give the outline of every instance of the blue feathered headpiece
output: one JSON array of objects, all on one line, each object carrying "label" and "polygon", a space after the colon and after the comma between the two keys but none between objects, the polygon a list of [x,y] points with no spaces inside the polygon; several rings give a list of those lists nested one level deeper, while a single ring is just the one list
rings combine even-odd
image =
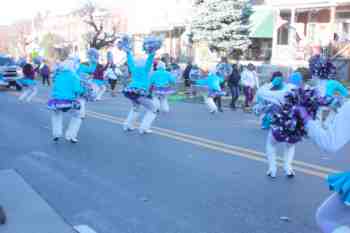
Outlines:
[{"label": "blue feathered headpiece", "polygon": [[312,75],[312,77],[316,77],[322,79],[328,79],[335,78],[336,72],[336,68],[333,63],[329,59],[324,56],[320,55],[314,55],[309,61],[309,68]]},{"label": "blue feathered headpiece", "polygon": [[122,36],[118,39],[116,44],[117,48],[123,51],[127,52],[132,50],[133,46],[132,40],[128,35],[124,35]]},{"label": "blue feathered headpiece", "polygon": [[158,37],[152,36],[148,36],[150,37],[145,38],[143,43],[143,47],[144,51],[148,54],[154,53],[162,47],[162,40]]}]

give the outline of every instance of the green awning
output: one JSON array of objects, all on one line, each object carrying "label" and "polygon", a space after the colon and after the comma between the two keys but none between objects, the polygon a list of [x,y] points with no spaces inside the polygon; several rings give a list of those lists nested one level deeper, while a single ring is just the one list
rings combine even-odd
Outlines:
[{"label": "green awning", "polygon": [[250,38],[271,38],[271,40],[273,36],[274,22],[274,17],[273,10],[270,8],[261,8],[257,7],[253,9],[254,13],[250,16],[250,20],[252,24],[252,26],[250,30]]}]

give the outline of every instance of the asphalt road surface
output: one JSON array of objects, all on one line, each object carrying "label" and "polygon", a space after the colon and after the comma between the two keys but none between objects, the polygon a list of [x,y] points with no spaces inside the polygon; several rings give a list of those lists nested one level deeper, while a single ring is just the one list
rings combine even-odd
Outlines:
[{"label": "asphalt road surface", "polygon": [[323,153],[308,140],[297,146],[295,168],[297,175],[294,179],[286,179],[281,168],[277,179],[272,180],[265,176],[267,166],[263,151],[267,132],[260,130],[258,120],[255,116],[238,111],[227,110],[223,113],[211,115],[203,104],[171,103],[171,113],[160,115],[154,124],[154,133],[150,135],[140,135],[136,132],[124,133],[121,125],[130,107],[129,101],[120,95],[112,99],[107,92],[103,101],[88,104],[88,117],[83,123],[79,137],[80,142],[74,145],[62,140],[57,144],[52,142],[50,119],[50,111],[45,108],[49,93],[47,89],[40,87],[40,93],[31,104],[19,103],[15,92],[0,91],[0,169],[16,169],[33,188],[71,225],[88,225],[99,233],[302,233],[319,232],[314,219],[315,211],[322,201],[330,195],[323,177],[332,172],[346,170],[350,161],[346,155],[350,150],[348,146],[336,155]]}]

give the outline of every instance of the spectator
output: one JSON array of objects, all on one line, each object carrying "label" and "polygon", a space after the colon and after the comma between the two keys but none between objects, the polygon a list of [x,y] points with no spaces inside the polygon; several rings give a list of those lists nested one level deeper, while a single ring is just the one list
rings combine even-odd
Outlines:
[{"label": "spectator", "polygon": [[233,64],[232,67],[233,67],[233,71],[231,75],[228,78],[227,82],[231,92],[232,98],[230,106],[232,110],[235,110],[236,108],[236,103],[240,95],[240,83],[241,77],[240,73],[236,64]]},{"label": "spectator", "polygon": [[49,87],[50,85],[50,69],[47,63],[45,62],[43,62],[40,68],[40,74],[42,77],[42,82],[44,86],[46,82],[47,83]]},{"label": "spectator", "polygon": [[256,91],[254,90],[259,88],[259,82],[257,74],[255,70],[255,66],[254,65],[250,63],[246,69],[245,67],[241,75],[242,82],[244,94],[245,96],[245,106],[244,106],[246,111],[249,111],[249,107],[250,108],[254,98],[254,92]]},{"label": "spectator", "polygon": [[187,65],[184,71],[182,76],[184,80],[184,84],[187,92],[191,87],[190,72],[193,66],[192,61],[189,61],[187,64]]}]

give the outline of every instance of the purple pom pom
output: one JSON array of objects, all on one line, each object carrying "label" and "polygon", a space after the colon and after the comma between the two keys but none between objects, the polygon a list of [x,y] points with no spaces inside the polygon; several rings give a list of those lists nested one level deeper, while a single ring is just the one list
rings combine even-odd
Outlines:
[{"label": "purple pom pom", "polygon": [[321,55],[316,55],[312,57],[311,57],[309,61],[309,68],[311,73],[313,77],[316,77],[322,79],[328,79],[335,78],[336,72],[336,68],[332,62],[327,58]]},{"label": "purple pom pom", "polygon": [[289,93],[285,97],[285,104],[281,106],[277,109],[273,115],[272,125],[271,123],[272,132],[276,140],[280,142],[285,142],[294,144],[300,141],[308,135],[305,129],[304,122],[297,112],[297,106],[303,107],[307,112],[311,118],[315,119],[317,111],[324,101],[322,98],[320,98],[316,90],[312,89],[296,89]]}]

